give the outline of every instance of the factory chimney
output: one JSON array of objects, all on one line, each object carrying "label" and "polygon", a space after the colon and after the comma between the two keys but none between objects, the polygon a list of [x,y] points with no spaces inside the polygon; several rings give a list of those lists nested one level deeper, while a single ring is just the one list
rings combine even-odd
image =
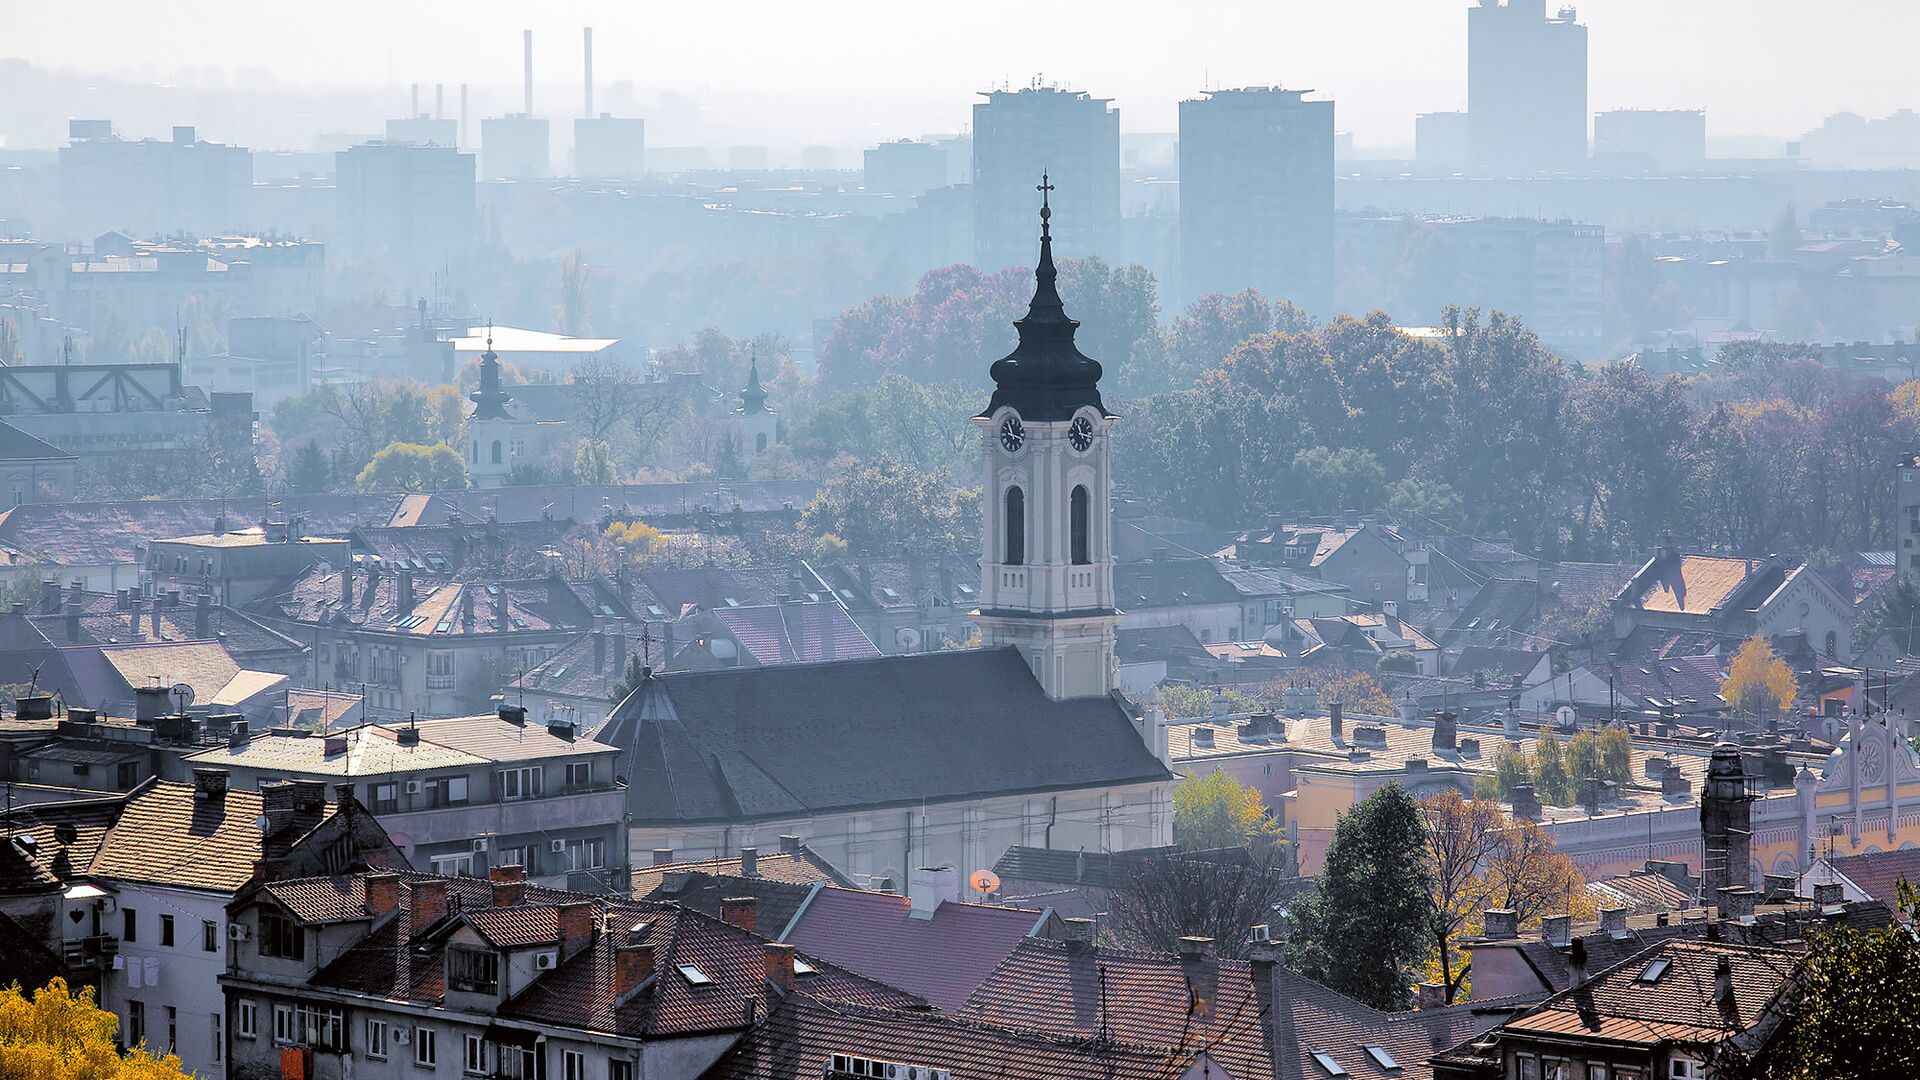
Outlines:
[{"label": "factory chimney", "polygon": [[459,124],[456,142],[460,146],[469,146],[468,105],[468,84],[462,83],[459,88],[460,102]]},{"label": "factory chimney", "polygon": [[419,93],[420,85],[416,82],[411,84],[411,91],[410,110],[408,116],[409,119],[417,118],[420,114],[419,105]]},{"label": "factory chimney", "polygon": [[434,118],[437,120],[444,119],[444,85],[440,83],[436,83],[435,88],[435,105]]},{"label": "factory chimney", "polygon": [[590,119],[594,116],[593,55],[593,32],[591,27],[584,27],[583,32],[584,58],[584,107],[583,116]]},{"label": "factory chimney", "polygon": [[533,109],[533,32],[529,29],[523,31],[524,79],[524,114],[531,118]]}]

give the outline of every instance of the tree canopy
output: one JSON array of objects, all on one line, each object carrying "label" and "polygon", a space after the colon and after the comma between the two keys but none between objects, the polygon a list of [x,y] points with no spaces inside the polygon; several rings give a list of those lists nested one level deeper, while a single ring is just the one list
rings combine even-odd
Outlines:
[{"label": "tree canopy", "polygon": [[1215,771],[1199,777],[1187,777],[1174,786],[1172,794],[1174,842],[1188,850],[1205,850],[1245,845],[1258,840],[1270,840],[1278,836],[1279,828],[1264,804],[1259,790],[1243,785],[1225,771]]},{"label": "tree canopy", "polygon": [[1401,1010],[1410,1006],[1412,980],[1428,953],[1434,908],[1430,872],[1425,856],[1427,839],[1418,806],[1404,789],[1391,782],[1341,816],[1326,854],[1318,892],[1295,905],[1288,939],[1290,959],[1298,969],[1320,983],[1382,1010]]},{"label": "tree canopy", "polygon": [[179,1080],[184,1076],[177,1055],[154,1056],[144,1045],[120,1054],[114,1043],[119,1018],[96,1006],[91,987],[73,995],[64,979],[56,979],[47,986],[29,993],[16,984],[0,992],[0,1080]]}]

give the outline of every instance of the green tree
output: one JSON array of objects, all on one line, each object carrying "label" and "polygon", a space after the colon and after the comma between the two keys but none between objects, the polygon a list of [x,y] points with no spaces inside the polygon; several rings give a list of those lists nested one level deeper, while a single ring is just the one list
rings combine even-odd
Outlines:
[{"label": "green tree", "polygon": [[1241,784],[1225,771],[1215,771],[1202,777],[1187,777],[1174,786],[1172,797],[1174,813],[1173,830],[1175,844],[1190,851],[1243,846],[1256,840],[1277,838],[1280,829],[1262,801],[1259,790]]},{"label": "green tree", "polygon": [[1876,605],[1866,622],[1864,634],[1869,639],[1884,633],[1903,656],[1913,656],[1920,647],[1920,587],[1916,587],[1908,578],[1902,575]]},{"label": "green tree", "polygon": [[1515,785],[1534,783],[1533,763],[1531,756],[1508,743],[1496,746],[1492,756],[1494,771],[1490,777],[1482,777],[1476,788],[1476,794],[1484,798],[1496,798],[1503,802],[1510,801]]},{"label": "green tree", "polygon": [[328,459],[315,442],[310,440],[296,447],[287,464],[285,477],[287,490],[297,493],[316,493],[330,490],[333,474]]},{"label": "green tree", "polygon": [[1575,780],[1569,766],[1564,747],[1551,728],[1542,728],[1533,755],[1533,773],[1536,795],[1542,803],[1550,805],[1570,805],[1576,800]]},{"label": "green tree", "polygon": [[395,491],[418,492],[464,489],[468,483],[466,464],[461,455],[445,444],[427,445],[396,442],[381,449],[358,474],[356,484],[362,491]]},{"label": "green tree", "polygon": [[1301,972],[1328,987],[1382,1010],[1403,1010],[1411,1003],[1411,984],[1428,952],[1434,909],[1426,854],[1426,834],[1416,802],[1399,785],[1390,783],[1342,815],[1326,855],[1318,893],[1298,903],[1288,946]]},{"label": "green tree", "polygon": [[1443,481],[1407,476],[1393,483],[1387,489],[1387,508],[1395,519],[1419,529],[1454,529],[1464,522],[1464,506],[1457,492]]},{"label": "green tree", "polygon": [[645,681],[647,676],[646,665],[641,654],[630,653],[622,676],[614,685],[609,694],[610,703],[617,705]]},{"label": "green tree", "polygon": [[946,475],[920,472],[884,454],[868,462],[847,461],[830,476],[801,515],[800,530],[808,536],[832,535],[844,542],[850,555],[892,555],[907,552],[939,553],[959,551],[964,545],[964,498]]},{"label": "green tree", "polygon": [[[1750,1074],[1769,1080],[1860,1080],[1910,1076],[1920,1057],[1920,1026],[1912,1019],[1920,1013],[1920,945],[1909,926],[1920,919],[1920,902],[1906,882],[1900,882],[1897,905],[1909,921],[1863,929],[1843,925],[1817,932],[1788,995],[1785,1026]],[[1721,1075],[1742,1075],[1747,1064],[1729,1047],[1722,1047]]]},{"label": "green tree", "polygon": [[588,439],[581,441],[577,446],[572,467],[575,482],[579,484],[606,485],[618,483],[618,474],[608,445],[605,441]]},{"label": "green tree", "polygon": [[1371,451],[1350,448],[1334,450],[1321,446],[1301,450],[1294,457],[1293,470],[1309,512],[1327,514],[1348,510],[1371,511],[1377,509],[1385,499],[1385,473]]}]

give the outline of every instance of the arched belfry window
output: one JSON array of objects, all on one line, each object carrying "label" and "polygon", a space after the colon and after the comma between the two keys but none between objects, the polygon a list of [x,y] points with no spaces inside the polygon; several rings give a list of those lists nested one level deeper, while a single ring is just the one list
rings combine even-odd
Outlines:
[{"label": "arched belfry window", "polygon": [[502,444],[500,440],[492,440],[490,450],[491,464],[499,464],[502,460]]},{"label": "arched belfry window", "polygon": [[1004,496],[1004,564],[1009,565],[1024,565],[1025,543],[1025,517],[1024,494],[1020,487],[1009,487]]},{"label": "arched belfry window", "polygon": [[1076,565],[1089,565],[1090,493],[1085,485],[1076,485],[1070,495],[1070,546],[1071,562]]}]

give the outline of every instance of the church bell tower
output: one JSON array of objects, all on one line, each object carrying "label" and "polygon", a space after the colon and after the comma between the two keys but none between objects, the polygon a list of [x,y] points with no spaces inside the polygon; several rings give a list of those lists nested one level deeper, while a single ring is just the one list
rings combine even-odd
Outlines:
[{"label": "church bell tower", "polygon": [[973,419],[980,430],[982,457],[981,606],[975,614],[986,647],[1017,647],[1050,697],[1060,699],[1105,695],[1116,686],[1114,589],[1111,550],[1111,428],[1119,418],[1106,411],[1098,386],[1102,365],[1080,353],[1073,339],[1078,323],[1067,316],[1057,290],[1050,235],[1050,182],[1043,176],[1040,251],[1035,291],[1026,315],[1014,323],[1020,340],[1014,351],[991,366],[995,390],[986,408]]}]

